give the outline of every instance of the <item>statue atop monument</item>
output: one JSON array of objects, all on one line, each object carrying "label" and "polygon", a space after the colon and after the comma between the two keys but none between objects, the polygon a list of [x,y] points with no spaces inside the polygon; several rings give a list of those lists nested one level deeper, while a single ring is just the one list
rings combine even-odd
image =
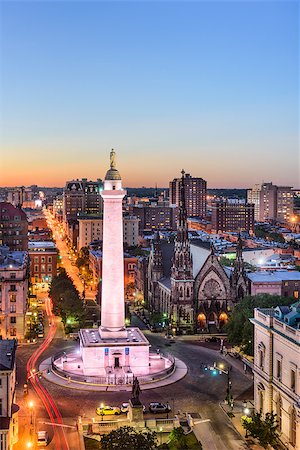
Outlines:
[{"label": "statue atop monument", "polygon": [[110,153],[110,168],[112,169],[116,169],[116,154],[113,148]]}]

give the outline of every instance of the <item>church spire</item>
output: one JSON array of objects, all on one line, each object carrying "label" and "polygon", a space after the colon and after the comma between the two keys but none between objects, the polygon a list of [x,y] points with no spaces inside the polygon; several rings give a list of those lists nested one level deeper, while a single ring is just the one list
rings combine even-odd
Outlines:
[{"label": "church spire", "polygon": [[180,174],[182,174],[180,186],[180,193],[179,212],[177,232],[175,240],[175,244],[173,261],[172,268],[172,277],[176,279],[188,279],[192,278],[192,258],[190,250],[190,246],[188,236],[187,214],[185,200],[185,188],[184,177],[185,173],[183,169]]},{"label": "church spire", "polygon": [[184,178],[185,172],[182,168],[181,174],[182,174],[180,186],[180,193],[179,212],[179,227],[184,227],[186,226],[187,216],[186,206],[185,199],[185,189]]},{"label": "church spire", "polygon": [[243,272],[244,272],[244,263],[242,254],[243,246],[243,241],[242,241],[240,233],[239,233],[237,242],[236,251],[236,257],[234,265],[234,273],[237,275]]}]

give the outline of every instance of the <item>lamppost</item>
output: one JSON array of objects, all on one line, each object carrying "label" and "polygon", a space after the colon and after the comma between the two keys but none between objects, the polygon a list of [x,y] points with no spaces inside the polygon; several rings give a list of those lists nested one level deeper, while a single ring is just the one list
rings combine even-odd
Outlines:
[{"label": "lamppost", "polygon": [[34,416],[33,418],[34,410],[34,403],[32,400],[28,402],[28,406],[30,410],[30,436],[33,436],[34,434]]},{"label": "lamppost", "polygon": [[160,434],[160,445],[162,445],[162,436],[163,428],[161,427],[159,428]]},{"label": "lamppost", "polygon": [[103,411],[104,405],[102,402],[100,405],[101,410],[100,408],[101,414],[101,421],[103,421],[103,417],[104,413]]}]

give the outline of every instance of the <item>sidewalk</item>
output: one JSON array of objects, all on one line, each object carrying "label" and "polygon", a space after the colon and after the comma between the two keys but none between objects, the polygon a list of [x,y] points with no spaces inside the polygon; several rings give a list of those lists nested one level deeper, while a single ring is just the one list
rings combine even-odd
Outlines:
[{"label": "sidewalk", "polygon": [[[122,391],[132,391],[132,386],[99,385],[91,383],[75,381],[71,381],[53,372],[51,368],[51,358],[48,358],[40,363],[39,370],[45,379],[58,385],[67,388],[82,390],[93,391],[117,392]],[[179,359],[175,358],[175,371],[170,375],[164,378],[145,384],[140,385],[141,390],[145,390],[163,387],[177,382],[186,376],[188,370],[186,365]],[[50,373],[46,372],[50,369]]]},{"label": "sidewalk", "polygon": [[[256,450],[264,450],[259,444],[252,444],[252,440],[253,439],[249,438],[249,442],[246,438],[246,434],[245,430],[242,425],[242,416],[244,416],[244,407],[242,401],[234,401],[234,406],[232,409],[229,404],[220,403],[219,405],[222,410],[227,417],[231,422],[235,429],[241,437],[241,439],[247,443],[247,447]],[[255,406],[249,400],[247,403],[247,407],[251,409]]]}]

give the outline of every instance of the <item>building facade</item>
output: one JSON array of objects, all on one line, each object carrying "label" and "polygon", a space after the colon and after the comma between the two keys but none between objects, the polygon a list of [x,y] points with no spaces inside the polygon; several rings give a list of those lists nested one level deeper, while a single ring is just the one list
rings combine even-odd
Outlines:
[{"label": "building facade", "polygon": [[[207,187],[207,183],[204,179],[197,177],[193,177],[189,174],[185,174],[182,170],[184,178],[185,196],[185,201],[187,213],[187,217],[195,217],[206,218],[206,205]],[[180,200],[180,195],[181,178],[174,178],[169,184],[169,197],[170,205],[175,205],[179,208]]]},{"label": "building facade", "polygon": [[248,278],[250,283],[250,293],[252,296],[256,295],[265,294],[276,295],[284,297],[290,297],[296,300],[300,298],[300,271],[277,270],[279,271],[259,271],[248,274]]},{"label": "building facade", "polygon": [[15,338],[23,341],[25,332],[25,314],[27,307],[27,299],[29,272],[29,260],[27,252],[12,252],[5,246],[0,249],[0,338],[5,339]]},{"label": "building facade", "polygon": [[276,415],[281,441],[287,450],[300,450],[300,363],[299,359],[300,349],[300,303],[298,302],[288,307],[279,306],[274,309],[262,309],[256,308],[254,312],[254,318],[250,319],[254,326],[254,397],[255,409],[265,414],[273,411]]},{"label": "building facade", "polygon": [[149,231],[158,230],[176,230],[176,226],[178,218],[178,208],[173,205],[169,206],[155,205],[139,205],[137,206],[130,206],[129,210],[131,214],[139,219],[139,229],[141,233],[145,230]]},{"label": "building facade", "polygon": [[69,219],[75,219],[80,213],[97,215],[102,213],[102,204],[103,204],[100,193],[104,184],[102,182],[99,178],[97,181],[89,181],[85,178],[82,179],[73,180],[67,182],[63,192],[63,219],[65,222]]},{"label": "building facade", "polygon": [[0,246],[6,245],[13,251],[26,251],[28,248],[28,221],[25,212],[21,209],[12,205],[11,203],[5,202],[0,202]]},{"label": "building facade", "polygon": [[[103,237],[103,221],[102,216],[79,216],[78,221],[78,234],[77,249],[79,252],[82,247],[90,246],[88,245],[94,241],[102,241]],[[136,246],[138,243],[138,230],[139,220],[137,217],[129,216],[124,216],[123,219],[123,242],[129,246]]]},{"label": "building facade", "polygon": [[0,450],[11,450],[18,440],[18,412],[19,408],[16,403],[16,349],[17,345],[15,339],[6,340],[0,340]]},{"label": "building facade", "polygon": [[277,186],[270,182],[271,183],[264,183],[261,185],[256,185],[247,191],[247,201],[250,203],[254,203],[255,207],[255,221],[262,221],[275,220],[281,222],[286,222],[290,220],[293,214],[293,202],[294,194],[291,186]]},{"label": "building facade", "polygon": [[212,231],[217,233],[222,232],[237,232],[246,231],[252,233],[254,229],[254,204],[246,203],[241,201],[235,200],[221,201],[212,203]]},{"label": "building facade", "polygon": [[32,284],[42,284],[51,283],[52,279],[57,275],[57,257],[58,255],[56,246],[54,242],[48,241],[30,241],[29,244],[30,268],[30,275]]}]

